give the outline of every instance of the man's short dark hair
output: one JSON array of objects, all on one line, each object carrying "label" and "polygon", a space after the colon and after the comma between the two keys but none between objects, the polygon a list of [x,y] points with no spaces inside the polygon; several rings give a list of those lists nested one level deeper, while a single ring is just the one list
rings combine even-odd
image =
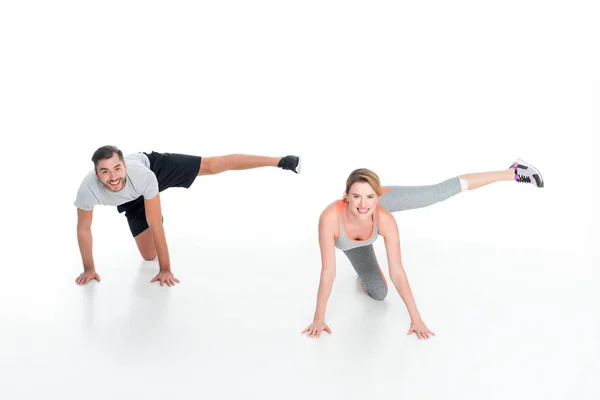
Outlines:
[{"label": "man's short dark hair", "polygon": [[98,161],[112,158],[115,153],[118,154],[119,158],[123,163],[124,159],[122,151],[115,146],[110,145],[106,145],[99,148],[95,151],[93,155],[91,160],[92,160],[94,164],[94,168],[97,169]]}]

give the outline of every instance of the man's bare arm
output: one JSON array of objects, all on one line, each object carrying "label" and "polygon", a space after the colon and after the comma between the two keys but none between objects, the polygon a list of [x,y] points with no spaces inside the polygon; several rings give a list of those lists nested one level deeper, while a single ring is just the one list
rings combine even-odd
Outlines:
[{"label": "man's bare arm", "polygon": [[84,285],[93,279],[100,281],[100,278],[96,272],[93,257],[93,243],[91,227],[93,216],[93,210],[83,210],[78,208],[77,211],[78,216],[77,227],[77,238],[84,268],[84,272],[76,278],[76,283],[79,285]]}]

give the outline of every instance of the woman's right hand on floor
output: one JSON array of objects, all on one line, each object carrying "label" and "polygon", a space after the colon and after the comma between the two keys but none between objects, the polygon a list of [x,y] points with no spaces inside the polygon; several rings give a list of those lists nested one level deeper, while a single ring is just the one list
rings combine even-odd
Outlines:
[{"label": "woman's right hand on floor", "polygon": [[314,337],[319,338],[322,332],[325,331],[331,334],[331,330],[328,326],[328,325],[323,322],[325,321],[313,321],[305,330],[300,333],[302,334],[307,333],[307,337]]},{"label": "woman's right hand on floor", "polygon": [[77,285],[85,285],[91,281],[91,280],[96,279],[99,283],[100,281],[100,276],[94,271],[96,270],[91,270],[89,271],[85,271],[78,276],[75,281]]}]

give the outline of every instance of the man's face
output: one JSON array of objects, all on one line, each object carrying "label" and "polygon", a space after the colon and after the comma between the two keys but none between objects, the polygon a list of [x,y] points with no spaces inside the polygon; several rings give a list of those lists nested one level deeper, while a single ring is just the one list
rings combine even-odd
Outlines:
[{"label": "man's face", "polygon": [[121,161],[117,153],[114,153],[110,159],[99,160],[96,170],[96,174],[100,180],[105,186],[108,189],[114,192],[122,190],[125,185],[126,179],[126,165],[124,161]]}]

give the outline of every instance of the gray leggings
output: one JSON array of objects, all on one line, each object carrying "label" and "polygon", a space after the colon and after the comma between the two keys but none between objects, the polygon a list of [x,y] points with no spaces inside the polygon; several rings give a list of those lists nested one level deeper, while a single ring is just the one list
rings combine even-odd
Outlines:
[{"label": "gray leggings", "polygon": [[[380,197],[380,206],[391,212],[395,212],[426,207],[445,200],[461,192],[461,187],[459,177],[455,177],[437,184],[426,186],[388,186],[383,188],[391,190]],[[382,300],[386,297],[388,290],[387,284],[376,258],[372,244],[344,251],[362,282],[369,296],[376,300]]]}]

